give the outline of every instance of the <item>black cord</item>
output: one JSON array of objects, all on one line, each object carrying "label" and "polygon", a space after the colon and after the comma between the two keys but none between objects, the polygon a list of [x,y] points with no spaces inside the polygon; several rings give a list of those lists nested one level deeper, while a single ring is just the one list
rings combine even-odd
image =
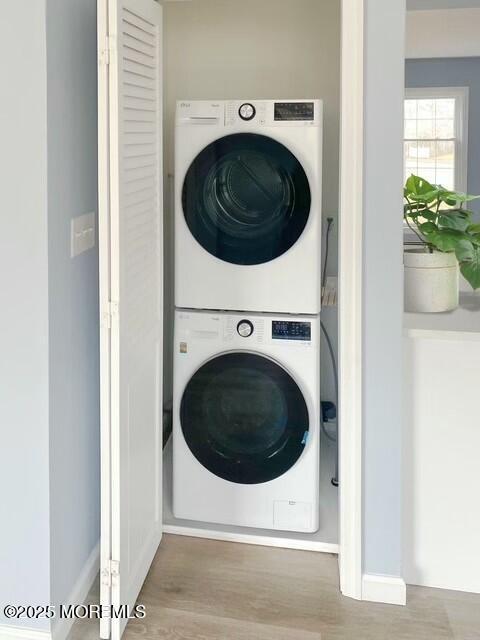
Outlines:
[{"label": "black cord", "polygon": [[[337,419],[336,438],[334,438],[327,432],[323,422],[323,417],[321,417],[321,424],[322,430],[328,439],[336,442],[336,449],[335,472],[334,476],[331,481],[334,486],[338,487],[339,483],[338,476],[338,403],[339,395],[338,374],[338,370],[332,343],[330,337],[322,320],[320,320],[321,329],[324,335],[328,348],[332,365],[334,379],[335,397],[335,402],[337,413]],[[326,271],[329,249],[329,238],[334,219],[330,217],[327,220],[326,238],[325,247],[325,255],[322,276],[322,289],[325,285],[326,279]]]},{"label": "black cord", "polygon": [[326,283],[326,271],[329,249],[329,239],[331,227],[333,223],[333,218],[329,217],[327,220],[326,238],[325,251],[325,255],[322,274],[322,281],[321,283],[323,289]]}]

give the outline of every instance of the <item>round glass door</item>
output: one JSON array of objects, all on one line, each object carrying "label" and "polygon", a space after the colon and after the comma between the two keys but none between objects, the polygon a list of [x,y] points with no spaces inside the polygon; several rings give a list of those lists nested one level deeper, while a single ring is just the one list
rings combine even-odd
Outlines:
[{"label": "round glass door", "polygon": [[302,393],[293,378],[279,365],[265,357],[248,353],[230,353],[214,358],[201,367],[190,380],[183,394],[180,411],[181,428],[186,441],[192,453],[204,467],[222,479],[244,484],[262,483],[275,479],[289,470],[296,462],[303,452],[307,439],[309,428],[308,410]]},{"label": "round glass door", "polygon": [[284,253],[297,242],[307,223],[310,211],[311,197],[308,179],[299,161],[284,145],[268,137],[255,134],[234,134],[222,138],[212,143],[200,152],[189,168],[184,181],[182,196],[182,202],[185,219],[191,233],[204,249],[217,258],[233,264],[248,265],[261,264],[275,259]]}]

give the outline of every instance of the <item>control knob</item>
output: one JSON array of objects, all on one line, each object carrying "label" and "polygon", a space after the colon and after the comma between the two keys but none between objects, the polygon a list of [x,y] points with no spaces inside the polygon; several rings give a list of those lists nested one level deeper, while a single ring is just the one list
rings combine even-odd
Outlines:
[{"label": "control knob", "polygon": [[253,119],[254,118],[256,114],[256,110],[254,106],[249,103],[245,103],[240,106],[239,111],[239,115],[241,119],[245,121],[249,121]]},{"label": "control knob", "polygon": [[253,334],[254,328],[253,323],[248,320],[242,320],[238,323],[237,327],[237,331],[240,336],[245,338],[249,337]]}]

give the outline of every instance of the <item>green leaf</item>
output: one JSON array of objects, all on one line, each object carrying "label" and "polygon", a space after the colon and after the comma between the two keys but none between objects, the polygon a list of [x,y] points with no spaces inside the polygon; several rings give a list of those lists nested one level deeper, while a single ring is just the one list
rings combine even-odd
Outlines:
[{"label": "green leaf", "polygon": [[412,174],[406,181],[405,187],[408,192],[408,197],[415,198],[419,196],[427,197],[432,197],[432,193],[436,194],[437,190],[435,186],[431,184],[426,180],[418,176]]},{"label": "green leaf", "polygon": [[461,193],[456,193],[456,197],[459,202],[463,203],[475,200],[480,198],[480,196],[478,195],[472,195]]},{"label": "green leaf", "polygon": [[431,243],[441,252],[450,252],[454,251],[459,241],[465,238],[465,235],[459,231],[448,229],[442,229],[433,234],[429,235],[428,240]]},{"label": "green leaf", "polygon": [[462,240],[457,243],[456,251],[456,255],[460,265],[460,269],[462,274],[472,287],[475,290],[480,288],[480,246],[474,245],[467,240]]},{"label": "green leaf", "polygon": [[480,224],[476,223],[475,224],[471,224],[467,229],[467,232],[472,234],[476,234],[480,233]]},{"label": "green leaf", "polygon": [[457,206],[464,203],[478,199],[480,196],[466,194],[462,192],[458,192],[445,189],[441,188],[438,192],[438,196],[441,201],[444,202],[450,206]]},{"label": "green leaf", "polygon": [[437,216],[435,212],[428,209],[424,210],[419,213],[419,217],[425,218],[427,220],[432,222],[436,220]]},{"label": "green leaf", "polygon": [[471,217],[469,213],[465,211],[461,210],[452,210],[450,211],[443,211],[439,213],[438,223],[440,227],[450,229],[461,231],[466,231],[471,221]]},{"label": "green leaf", "polygon": [[425,193],[415,193],[413,192],[408,194],[408,199],[413,202],[418,203],[418,205],[428,206],[432,206],[432,203],[436,202],[438,198],[438,193],[435,189],[434,191],[430,191]]},{"label": "green leaf", "polygon": [[457,243],[455,249],[455,253],[457,258],[460,263],[464,261],[469,261],[473,258],[474,252],[474,246],[470,241],[466,239],[460,239]]},{"label": "green leaf", "polygon": [[423,234],[428,235],[439,231],[437,226],[432,222],[428,222],[422,223],[418,225],[418,226],[420,230]]}]

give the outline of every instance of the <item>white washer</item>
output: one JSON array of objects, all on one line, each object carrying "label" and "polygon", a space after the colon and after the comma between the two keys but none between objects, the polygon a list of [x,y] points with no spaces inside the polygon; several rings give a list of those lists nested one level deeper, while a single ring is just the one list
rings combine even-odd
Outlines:
[{"label": "white washer", "polygon": [[174,394],[173,423],[173,513],[176,518],[249,527],[305,532],[313,532],[319,529],[319,424],[319,316],[303,316],[227,313],[176,310],[175,319]]},{"label": "white washer", "polygon": [[313,314],[320,312],[321,234],[322,104],[320,100],[239,100],[235,101],[182,101],[177,103],[175,153],[175,306],[181,308],[220,309]]}]

